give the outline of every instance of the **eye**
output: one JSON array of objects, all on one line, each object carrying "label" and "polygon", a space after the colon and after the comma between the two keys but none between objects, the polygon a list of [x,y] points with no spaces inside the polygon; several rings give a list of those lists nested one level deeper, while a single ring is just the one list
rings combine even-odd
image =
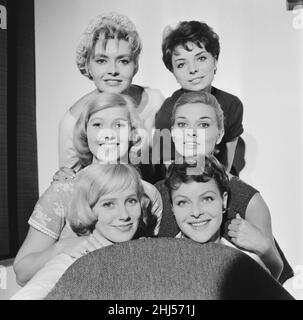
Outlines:
[{"label": "eye", "polygon": [[179,121],[181,122],[177,122],[177,127],[181,128],[185,128],[187,125],[187,123],[185,122]]},{"label": "eye", "polygon": [[138,199],[136,198],[129,198],[127,201],[127,203],[133,206],[137,204],[138,203]]},{"label": "eye", "polygon": [[198,56],[198,61],[202,61],[202,62],[206,60],[208,58],[205,56],[200,56],[199,58]]},{"label": "eye", "polygon": [[118,121],[120,122],[116,122],[114,125],[115,128],[123,128],[127,126],[127,124],[123,121]]},{"label": "eye", "polygon": [[177,66],[177,68],[184,68],[182,67],[186,64],[184,63],[178,63]]},{"label": "eye", "polygon": [[130,60],[128,59],[124,59],[126,58],[119,60],[120,63],[124,65],[128,65],[130,62]]},{"label": "eye", "polygon": [[96,128],[99,128],[103,125],[99,122],[93,122],[91,125]]},{"label": "eye", "polygon": [[207,196],[203,198],[203,202],[208,202],[206,203],[211,202],[215,199],[211,196]]},{"label": "eye", "polygon": [[99,58],[95,59],[95,62],[98,64],[104,64],[108,61],[107,60],[102,58]]},{"label": "eye", "polygon": [[203,128],[204,129],[209,127],[211,125],[209,123],[203,122],[204,123],[199,123],[198,126],[199,128]]},{"label": "eye", "polygon": [[112,201],[107,201],[109,202],[104,202],[102,205],[103,208],[112,208],[114,206],[114,202]]},{"label": "eye", "polygon": [[177,206],[182,207],[186,205],[188,203],[184,200],[179,200],[181,201],[177,201],[176,205],[177,203]]}]

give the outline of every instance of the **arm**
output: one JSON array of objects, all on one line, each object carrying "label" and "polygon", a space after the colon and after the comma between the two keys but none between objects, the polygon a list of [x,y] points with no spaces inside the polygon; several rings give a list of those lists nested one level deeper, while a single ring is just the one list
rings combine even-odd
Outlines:
[{"label": "arm", "polygon": [[227,155],[227,169],[226,167],[227,172],[230,172],[233,162],[236,148],[237,146],[238,141],[238,137],[233,140],[229,142],[226,143]]},{"label": "arm", "polygon": [[283,269],[283,263],[275,245],[272,233],[270,212],[265,202],[259,193],[256,193],[250,201],[246,210],[246,219],[242,219],[238,214],[229,226],[229,234],[232,238],[232,241],[238,246],[242,248],[253,252],[257,254],[276,279],[278,279]]},{"label": "arm", "polygon": [[14,261],[14,270],[16,274],[16,280],[18,284],[22,286],[26,284],[26,282],[32,278],[34,274],[44,266],[46,262],[57,254],[57,250],[55,244],[55,240],[49,236],[37,230],[30,226],[28,233]]}]

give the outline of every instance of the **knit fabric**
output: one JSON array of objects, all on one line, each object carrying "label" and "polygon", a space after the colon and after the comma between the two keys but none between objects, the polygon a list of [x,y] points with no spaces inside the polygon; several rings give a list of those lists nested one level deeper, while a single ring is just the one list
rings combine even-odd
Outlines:
[{"label": "knit fabric", "polygon": [[46,300],[73,300],[78,299],[89,300],[93,299],[116,300],[144,300],[148,299],[167,300],[183,299],[187,300],[206,299],[292,299],[288,292],[253,260],[242,252],[223,245],[212,243],[202,245],[188,239],[160,238],[148,238],[121,243],[97,250],[77,260],[65,273],[48,296]]}]

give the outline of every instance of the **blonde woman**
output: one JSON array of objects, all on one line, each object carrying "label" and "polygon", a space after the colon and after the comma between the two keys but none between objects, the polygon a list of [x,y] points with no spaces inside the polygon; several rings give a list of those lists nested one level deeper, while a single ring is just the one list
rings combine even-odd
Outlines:
[{"label": "blonde woman", "polygon": [[[77,154],[78,161],[77,165],[80,171],[91,163],[117,163],[126,162],[136,146],[137,130],[140,124],[140,120],[136,115],[133,104],[130,98],[124,95],[113,93],[99,93],[87,106],[81,114],[75,126],[74,135],[74,143]],[[77,238],[66,224],[66,218],[73,192],[75,179],[63,181],[54,181],[39,199],[29,220],[29,231],[15,259],[14,265],[17,281],[22,286],[54,256],[63,252],[69,252],[83,240]],[[157,225],[154,231],[155,236],[158,232],[162,213],[162,199],[156,188],[148,182],[142,180],[144,191],[151,201],[151,213],[157,217]]]},{"label": "blonde woman", "polygon": [[61,253],[49,261],[12,299],[41,299],[45,297],[68,267],[76,260],[87,253],[106,246],[135,239],[144,235],[152,235],[155,224],[155,217],[149,214],[148,210],[149,200],[145,194],[139,173],[133,166],[125,164],[92,164],[81,171],[78,176],[70,203],[70,207],[67,214],[67,222],[75,234],[79,241],[71,250],[65,250]]}]

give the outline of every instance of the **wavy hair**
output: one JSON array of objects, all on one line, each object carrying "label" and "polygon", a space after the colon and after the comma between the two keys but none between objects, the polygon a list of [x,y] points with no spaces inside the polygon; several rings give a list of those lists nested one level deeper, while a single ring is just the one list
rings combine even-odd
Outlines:
[{"label": "wavy hair", "polygon": [[95,46],[98,40],[102,40],[103,48],[105,49],[109,39],[123,40],[129,43],[131,51],[131,57],[135,64],[136,67],[135,74],[138,69],[138,61],[140,53],[142,49],[142,44],[135,26],[131,20],[125,16],[114,12],[110,12],[98,16],[90,21],[88,26],[83,34],[80,42],[76,50],[76,63],[81,73],[82,74],[90,79],[92,79],[88,69],[88,63],[93,54]]},{"label": "wavy hair", "polygon": [[67,218],[73,231],[80,236],[87,235],[93,231],[98,220],[98,214],[93,211],[94,206],[96,205],[100,197],[109,194],[122,192],[131,186],[135,185],[136,194],[140,203],[141,209],[141,214],[139,221],[138,228],[134,238],[151,235],[153,234],[153,229],[156,223],[155,217],[150,214],[150,199],[145,195],[140,175],[134,166],[127,164],[93,164],[80,171],[77,177],[74,190],[67,215]]},{"label": "wavy hair", "polygon": [[181,21],[174,30],[168,26],[164,30],[162,45],[162,59],[167,69],[172,72],[173,68],[172,63],[172,56],[177,46],[182,46],[186,50],[191,51],[190,47],[186,46],[189,41],[195,44],[201,49],[203,44],[207,52],[209,52],[217,61],[219,56],[220,51],[219,36],[206,23],[198,21]]},{"label": "wavy hair", "polygon": [[93,156],[90,150],[88,145],[87,134],[87,125],[89,120],[92,115],[99,111],[113,107],[119,106],[124,107],[128,110],[130,125],[131,130],[134,137],[136,136],[137,140],[136,142],[130,141],[129,151],[133,147],[135,147],[141,136],[136,135],[137,129],[141,129],[143,126],[139,118],[136,113],[133,100],[129,97],[125,95],[114,93],[108,93],[102,92],[92,99],[84,109],[81,114],[77,121],[74,129],[73,142],[81,166],[84,167],[92,163]]}]

